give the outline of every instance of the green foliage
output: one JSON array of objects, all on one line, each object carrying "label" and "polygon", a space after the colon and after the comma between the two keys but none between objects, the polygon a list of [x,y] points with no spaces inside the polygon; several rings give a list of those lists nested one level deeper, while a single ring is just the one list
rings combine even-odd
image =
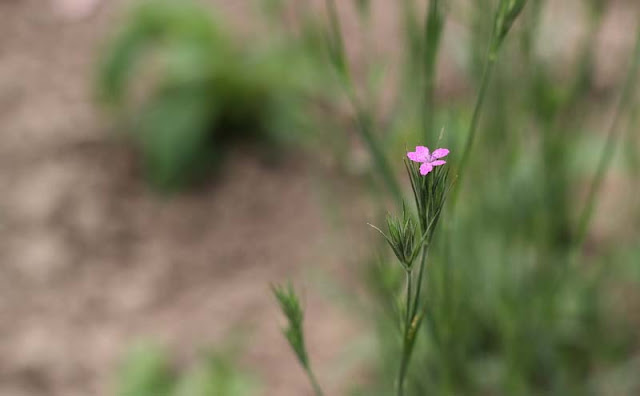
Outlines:
[{"label": "green foliage", "polygon": [[172,395],[175,380],[173,372],[168,360],[164,353],[156,348],[148,345],[140,345],[130,350],[126,358],[119,371],[119,384],[117,394],[119,396],[168,396]]},{"label": "green foliage", "polygon": [[448,180],[449,167],[438,167],[427,177],[420,174],[419,164],[404,160],[409,177],[417,210],[418,223],[420,227],[419,233],[411,216],[403,203],[402,218],[390,215],[387,216],[387,234],[375,226],[371,226],[382,234],[397,258],[406,271],[410,271],[415,261],[424,245],[429,246],[433,238],[434,232],[443,209],[447,195],[451,187]]},{"label": "green foliage", "polygon": [[[388,221],[385,237],[396,257],[371,267],[369,281],[375,301],[374,320],[380,343],[373,381],[361,394],[386,396],[398,391],[413,395],[537,395],[638,394],[639,388],[633,372],[638,370],[639,336],[632,312],[637,311],[638,282],[629,283],[629,273],[637,273],[638,207],[629,201],[615,207],[634,217],[609,234],[589,240],[589,231],[604,175],[611,170],[617,141],[624,135],[630,143],[630,158],[637,149],[637,136],[630,138],[637,122],[637,53],[631,54],[629,75],[619,83],[622,94],[594,90],[594,46],[606,6],[604,1],[585,1],[590,11],[584,23],[588,30],[572,64],[564,65],[539,53],[542,9],[554,6],[552,2],[518,0],[474,1],[470,77],[478,86],[477,96],[434,101],[428,82],[436,71],[427,66],[436,59],[444,19],[454,7],[435,9],[444,2],[432,1],[422,17],[415,1],[405,0],[400,4],[407,51],[399,97],[391,106],[390,119],[379,119],[375,108],[360,107],[372,138],[362,135],[376,166],[371,169],[380,173],[389,150],[396,158],[407,144],[435,145],[435,130],[444,127],[456,184],[439,237],[433,239],[424,278],[426,285],[418,305],[409,298],[406,303],[397,301],[422,275],[402,283],[402,274],[412,273],[410,265],[396,266],[392,261],[411,262],[417,232],[406,215]],[[394,374],[408,353],[397,353],[398,328],[387,323],[403,315],[400,340],[415,342],[405,390],[398,386]],[[416,203],[421,232],[439,220],[441,204],[419,198]],[[614,109],[615,119],[605,136],[597,125]],[[637,192],[638,181],[616,174],[619,183]],[[347,92],[371,92],[346,79]],[[415,194],[417,183],[426,181],[415,172],[409,177]],[[612,296],[621,288],[628,297],[614,302]],[[582,148],[594,141],[604,149],[587,151]],[[375,98],[355,99],[356,106],[375,102]],[[424,307],[423,316],[411,316],[417,306]],[[426,197],[438,196],[432,184]],[[619,384],[612,393],[603,384]],[[586,198],[579,192],[592,185]],[[506,40],[512,35],[521,35],[521,40]],[[372,247],[372,255],[381,251],[379,246]],[[611,223],[614,215],[602,216]],[[424,52],[431,45],[435,53]],[[513,28],[522,17],[524,23]],[[421,295],[410,290],[407,295]]]},{"label": "green foliage", "polygon": [[288,322],[287,328],[283,330],[285,335],[297,358],[304,367],[308,367],[309,361],[304,341],[303,322],[304,317],[302,308],[299,300],[291,284],[287,286],[273,286],[272,290]]},{"label": "green foliage", "polygon": [[405,206],[403,205],[402,217],[397,217],[390,214],[387,217],[387,225],[388,235],[378,228],[372,225],[385,239],[391,248],[399,262],[406,270],[410,270],[416,258],[421,250],[423,240],[419,241],[416,227],[414,222],[408,213]]},{"label": "green foliage", "polygon": [[[600,250],[624,251],[627,247],[623,234],[616,233],[604,241],[589,243],[589,254],[573,249],[579,239],[581,198],[576,192],[577,186],[596,170],[595,153],[581,150],[582,142],[596,138],[604,148],[612,147],[596,134],[588,136],[583,114],[594,109],[588,100],[593,76],[585,72],[584,64],[593,50],[589,35],[574,76],[564,80],[558,77],[556,69],[537,58],[537,54],[519,52],[505,45],[508,64],[495,66],[500,72],[486,90],[487,98],[483,122],[453,106],[445,110],[450,114],[448,133],[458,135],[470,117],[486,135],[475,143],[479,155],[469,158],[468,174],[461,189],[458,210],[449,212],[444,234],[432,247],[427,274],[425,327],[414,352],[414,360],[408,381],[407,394],[463,395],[496,394],[538,395],[637,394],[638,386],[629,370],[638,370],[638,327],[628,317],[637,303],[610,300],[614,290],[625,284],[630,268],[637,267],[638,255],[624,255],[614,259]],[[388,358],[392,330],[379,325],[383,366],[376,372],[387,381],[364,393],[386,395],[391,394],[392,378],[384,375],[399,363]],[[395,297],[400,289],[394,280],[398,275],[388,266],[377,269],[372,288],[380,306]],[[621,82],[623,100],[616,105],[618,94],[606,98],[617,106],[617,117],[630,106],[628,92],[634,92],[638,85],[628,78]],[[612,394],[601,384],[620,383]],[[612,162],[615,151],[607,148],[603,157]],[[528,57],[522,69],[513,66],[521,61],[520,55]],[[637,54],[633,54],[630,76],[634,75]],[[611,130],[622,133],[621,125],[615,123]],[[586,166],[575,166],[576,159],[583,159]],[[453,156],[459,143],[452,139]],[[529,27],[531,35],[536,33],[535,24]],[[631,289],[639,291],[637,282]],[[637,238],[637,228],[631,233]]]},{"label": "green foliage", "polygon": [[357,8],[360,14],[364,17],[370,16],[369,15],[371,11],[371,0],[354,0]]},{"label": "green foliage", "polygon": [[311,368],[305,343],[303,326],[304,314],[299,300],[291,283],[286,286],[280,286],[276,285],[272,286],[272,291],[278,302],[282,311],[287,319],[288,325],[283,331],[286,338],[299,361],[307,374],[313,388],[316,396],[322,396],[322,392],[320,387]]},{"label": "green foliage", "polygon": [[500,0],[500,2],[495,19],[494,34],[494,39],[491,50],[491,56],[497,56],[497,53],[513,24],[522,11],[528,0]]},{"label": "green foliage", "polygon": [[211,168],[219,162],[230,143],[248,139],[277,142],[300,125],[303,93],[311,84],[309,64],[294,46],[265,42],[263,47],[253,45],[248,49],[229,36],[208,10],[190,3],[167,1],[142,2],[134,8],[124,26],[111,43],[100,69],[98,85],[100,97],[118,111],[132,140],[143,156],[150,182],[161,190],[172,190],[190,185],[206,176]]},{"label": "green foliage", "polygon": [[256,394],[257,387],[254,379],[244,373],[238,371],[230,357],[213,355],[208,357],[201,364],[185,374],[176,387],[175,396],[207,396],[218,395],[241,396],[247,396]]},{"label": "green foliage", "polygon": [[424,69],[423,76],[424,82],[422,107],[421,111],[423,115],[423,139],[426,141],[433,140],[436,131],[433,124],[436,69],[441,40],[445,22],[445,7],[446,1],[442,0],[434,0],[429,2],[429,8],[424,25],[423,50],[424,54],[423,69]]},{"label": "green foliage", "polygon": [[[328,63],[352,107],[357,134],[373,160],[372,172],[385,185],[375,199],[405,202],[398,176],[399,162],[388,161],[410,143],[432,145],[443,125],[456,186],[448,208],[443,208],[450,188],[449,167],[438,167],[427,177],[420,176],[414,163],[407,165],[417,216],[404,207],[402,216],[388,217],[385,238],[402,266],[390,265],[386,255],[370,269],[369,283],[375,300],[373,325],[378,333],[380,355],[369,361],[375,374],[371,387],[360,392],[369,396],[407,393],[411,395],[605,395],[603,384],[616,383],[615,395],[638,395],[638,330],[633,315],[640,286],[637,242],[640,213],[636,207],[620,207],[636,219],[625,229],[591,241],[589,232],[603,181],[615,155],[616,144],[624,130],[625,112],[631,112],[627,149],[631,168],[637,165],[636,96],[640,36],[613,123],[604,142],[598,127],[587,123],[596,112],[604,119],[616,97],[609,92],[594,91],[594,44],[607,6],[603,0],[588,0],[587,31],[574,65],[567,67],[538,53],[543,10],[554,2],[518,0],[477,0],[470,6],[471,15],[454,15],[459,26],[470,25],[469,80],[477,85],[477,94],[436,101],[437,62],[446,21],[458,3],[432,0],[424,10],[413,0],[399,2],[406,52],[396,100],[388,108],[378,108],[363,65],[351,66],[336,0],[325,0],[326,15],[315,11],[299,14],[301,41],[310,49],[301,59],[285,48],[246,51],[201,9],[169,2],[149,2],[136,9],[122,33],[116,39],[100,73],[102,98],[120,109],[146,162],[151,181],[164,188],[200,179],[222,156],[226,143],[240,136],[262,138],[293,125],[291,112],[298,114],[298,92],[310,82],[305,61]],[[160,354],[138,355],[123,373],[122,396],[168,395],[245,394],[252,388],[225,361],[211,360],[180,377]],[[288,323],[283,332],[318,395],[321,391],[311,368],[304,335],[304,311],[291,285],[272,288]],[[151,83],[152,89],[138,99],[130,82]],[[284,13],[286,1],[267,1],[271,16]],[[370,1],[351,1],[364,18],[370,11]],[[586,142],[596,142],[604,149],[585,152]],[[329,104],[326,118],[340,118],[341,114]],[[639,185],[634,178],[622,180],[637,193]],[[585,184],[592,186],[585,200],[579,192]],[[433,235],[445,209],[445,216],[437,239]],[[371,55],[363,45],[364,59],[380,59]],[[522,40],[506,40],[518,34]]]},{"label": "green foliage", "polygon": [[257,382],[252,377],[237,369],[232,356],[220,354],[207,354],[204,359],[188,369],[180,371],[173,368],[167,355],[158,347],[146,344],[134,347],[129,353],[121,367],[118,382],[117,396],[211,396],[215,395],[236,396],[246,396],[255,394],[257,387]]}]

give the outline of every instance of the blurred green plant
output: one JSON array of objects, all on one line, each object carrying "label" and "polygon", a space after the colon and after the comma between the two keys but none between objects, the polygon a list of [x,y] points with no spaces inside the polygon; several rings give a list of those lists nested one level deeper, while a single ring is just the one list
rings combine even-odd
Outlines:
[{"label": "blurred green plant", "polygon": [[107,50],[100,68],[98,88],[102,100],[116,110],[134,144],[142,154],[149,179],[153,185],[163,190],[173,190],[187,186],[202,179],[221,159],[231,143],[249,139],[271,146],[286,139],[295,140],[306,119],[302,110],[307,89],[318,80],[312,77],[310,64],[295,46],[275,41],[253,44],[248,47],[231,38],[221,24],[211,16],[209,10],[191,3],[165,0],[141,2],[134,7],[120,32],[115,36]]},{"label": "blurred green plant", "polygon": [[[628,370],[638,370],[638,327],[628,316],[637,304],[610,298],[616,288],[625,285],[637,293],[640,279],[636,274],[631,286],[626,279],[630,269],[637,266],[638,256],[615,259],[591,250],[608,248],[601,244],[572,261],[573,242],[580,239],[583,220],[574,221],[571,207],[576,198],[575,186],[584,172],[576,169],[574,159],[595,157],[580,151],[578,142],[585,140],[582,114],[593,105],[591,68],[585,65],[592,60],[593,40],[604,8],[598,7],[589,31],[576,71],[566,84],[557,80],[557,71],[538,60],[531,44],[521,49],[529,50],[524,68],[513,67],[519,62],[516,51],[508,51],[509,69],[501,69],[492,91],[485,92],[490,104],[486,126],[472,121],[473,128],[487,128],[488,136],[478,144],[482,154],[469,169],[464,203],[433,251],[427,278],[426,300],[429,312],[425,319],[431,322],[415,351],[415,363],[408,382],[411,394],[464,395],[488,394],[562,395],[607,394],[633,395],[639,391],[638,382]],[[623,93],[592,184],[598,187],[614,156],[615,142],[620,135],[621,117],[630,107],[638,85],[633,80],[639,57],[634,53],[629,74],[623,83]],[[396,296],[392,285],[398,274],[377,268],[372,287],[380,305]],[[385,364],[376,372],[381,379],[397,362],[389,362],[389,330],[381,326],[381,355]],[[388,386],[380,391],[380,383],[362,393],[388,395],[391,380],[387,378]],[[624,251],[626,242],[613,235],[611,250]],[[534,19],[523,33],[536,37],[539,20]],[[611,393],[600,385],[618,381],[619,386]],[[592,193],[587,196],[587,209],[593,200]],[[543,2],[534,1],[537,11]]]},{"label": "blurred green plant", "polygon": [[[358,310],[368,313],[378,332],[379,352],[366,360],[373,363],[372,383],[357,394],[386,396],[398,390],[397,367],[407,365],[406,393],[414,395],[587,395],[634,395],[640,392],[640,384],[633,372],[639,370],[640,337],[636,312],[640,302],[637,241],[640,236],[638,207],[629,201],[617,207],[634,218],[599,239],[588,240],[605,176],[614,170],[616,146],[623,135],[627,140],[628,156],[633,159],[637,146],[637,84],[638,46],[632,56],[630,71],[622,82],[622,100],[614,90],[595,87],[596,41],[609,3],[598,0],[584,0],[586,33],[569,65],[548,54],[542,24],[546,15],[555,11],[559,3],[540,0],[479,0],[472,6],[462,6],[458,21],[471,18],[470,79],[479,86],[476,96],[436,102],[429,81],[435,81],[433,65],[436,61],[445,17],[453,13],[453,2],[430,0],[425,9],[412,0],[399,3],[408,54],[402,66],[400,97],[392,104],[388,121],[378,115],[383,111],[367,106],[375,100],[353,94],[372,91],[357,87],[352,77],[343,78],[343,85],[364,114],[380,152],[370,149],[377,175],[387,165],[396,179],[395,167],[377,160],[412,141],[434,142],[438,122],[446,128],[446,144],[462,156],[453,158],[452,175],[458,178],[449,208],[441,231],[431,245],[420,302],[424,308],[424,322],[411,353],[411,367],[402,362],[408,354],[397,355],[397,328],[391,326],[401,308],[414,302],[403,302],[408,289],[402,280],[411,265],[418,235],[410,215],[390,219],[385,238],[402,267],[385,257],[369,268],[368,281],[376,307]],[[345,42],[334,2],[327,1],[331,42]],[[330,47],[331,63],[338,73],[350,69],[343,44]],[[614,106],[615,117],[608,134],[601,133],[599,124]],[[392,181],[386,181],[388,194],[396,198]],[[555,26],[551,28],[554,41],[563,41]],[[588,188],[584,206],[579,192],[586,184]],[[621,185],[636,184],[635,180],[622,179]],[[507,40],[507,36],[519,34],[522,40]],[[379,246],[371,245],[374,254],[380,251]],[[452,205],[460,196],[460,205]],[[425,48],[435,49],[432,55]]]},{"label": "blurred green plant", "polygon": [[158,348],[148,345],[138,345],[130,350],[119,370],[118,387],[117,396],[172,396],[175,385],[175,377],[168,359],[164,352]]},{"label": "blurred green plant", "polygon": [[235,352],[222,354],[216,353],[209,353],[195,365],[185,370],[179,371],[173,368],[170,360],[165,352],[159,347],[149,344],[140,344],[130,350],[119,370],[117,396],[211,396],[215,395],[234,396],[246,396],[255,394],[258,388],[256,380],[251,376],[238,370],[235,363]]},{"label": "blurred green plant", "polygon": [[[429,307],[423,306],[422,287],[429,249],[431,247],[436,227],[439,221],[451,185],[448,179],[449,171],[447,167],[438,167],[428,176],[421,175],[418,164],[405,160],[407,170],[413,191],[421,237],[417,237],[417,231],[404,206],[402,220],[391,218],[388,221],[389,236],[382,233],[405,271],[406,285],[406,296],[405,303],[401,310],[404,312],[402,323],[402,347],[398,375],[395,382],[397,396],[403,396],[405,389],[405,379],[415,345],[426,311]],[[420,254],[420,262],[417,274],[413,271],[414,262]]]},{"label": "blurred green plant", "polygon": [[327,31],[322,33],[325,39],[329,63],[332,65],[337,77],[352,105],[356,113],[357,130],[372,158],[377,172],[383,182],[385,188],[395,201],[399,203],[402,199],[402,193],[392,167],[389,162],[377,132],[375,114],[375,109],[359,98],[356,85],[349,63],[348,55],[346,51],[341,24],[335,0],[325,0],[325,6],[329,21]]},{"label": "blurred green plant", "polygon": [[[377,107],[369,76],[350,64],[339,8],[348,3],[325,0],[325,15],[303,2],[297,4],[301,41],[311,49],[298,60],[296,51],[244,51],[198,8],[163,2],[147,3],[137,9],[114,45],[100,76],[103,98],[124,112],[156,185],[167,186],[195,177],[220,155],[228,133],[239,131],[270,134],[288,124],[302,86],[307,88],[306,67],[293,67],[291,62],[326,62],[353,107],[357,133],[374,162],[371,173],[385,185],[375,199],[389,198],[402,205],[405,195],[396,172],[399,164],[388,159],[409,141],[434,142],[442,124],[448,133],[443,137],[460,157],[452,157],[452,177],[458,177],[451,209],[435,238],[431,224],[439,220],[445,201],[424,199],[444,195],[446,183],[419,184],[429,180],[446,180],[449,174],[438,173],[424,179],[408,168],[416,208],[403,207],[402,216],[388,218],[385,239],[401,265],[394,265],[386,254],[366,270],[374,306],[359,311],[368,313],[378,337],[380,351],[367,362],[375,378],[357,394],[387,396],[392,393],[418,395],[639,395],[640,345],[637,311],[640,306],[639,236],[640,212],[637,206],[617,207],[634,220],[626,227],[590,241],[590,226],[595,216],[605,176],[614,169],[615,148],[624,135],[631,168],[637,167],[637,74],[640,61],[640,27],[630,67],[607,135],[600,133],[598,123],[618,93],[595,88],[596,39],[609,4],[602,0],[584,0],[586,32],[578,48],[575,64],[565,65],[541,52],[543,16],[557,3],[541,0],[478,0],[455,17],[470,24],[469,79],[478,86],[476,94],[443,102],[436,99],[437,66],[446,19],[454,13],[457,2],[430,0],[427,4],[403,0],[399,6],[406,49],[397,97],[386,110]],[[235,377],[229,365],[207,364],[182,381],[160,353],[141,354],[123,374],[123,396],[224,394],[235,387],[217,388],[220,375]],[[288,323],[283,332],[317,395],[323,394],[310,364],[303,329],[304,311],[291,285],[272,289]],[[356,0],[349,3],[370,29],[375,2]],[[268,2],[270,17],[283,14],[288,1]],[[133,75],[154,88],[137,99]],[[134,65],[143,56],[156,56],[142,75]],[[577,203],[584,183],[588,188],[584,206]],[[340,118],[334,106],[326,118]],[[380,244],[371,244],[371,252],[381,252]],[[276,128],[273,120],[287,119]],[[632,114],[624,131],[627,111]],[[506,40],[520,33],[520,40]]]},{"label": "blurred green plant", "polygon": [[287,286],[275,285],[272,288],[273,293],[277,300],[287,320],[288,324],[283,332],[298,360],[308,377],[316,396],[322,396],[323,393],[314,373],[311,367],[306,347],[303,327],[304,315],[303,310],[298,297],[292,285],[288,284]]},{"label": "blurred green plant", "polygon": [[[480,117],[487,93],[488,86],[501,48],[509,31],[526,4],[527,0],[500,0],[494,18],[494,27],[490,38],[488,51],[485,59],[480,86],[473,113],[461,158],[456,174],[459,179],[459,183],[462,184],[463,179],[473,146],[480,121]],[[452,205],[455,209],[458,194],[456,188],[452,197]]]},{"label": "blurred green plant", "polygon": [[605,145],[599,158],[596,173],[590,186],[585,206],[579,218],[576,242],[579,248],[586,236],[588,227],[595,210],[601,187],[607,172],[611,165],[619,139],[619,136],[623,134],[620,128],[620,121],[623,114],[633,102],[638,79],[638,75],[640,68],[640,24],[636,34],[636,40],[627,77],[623,83],[621,96],[615,116],[608,133]]}]

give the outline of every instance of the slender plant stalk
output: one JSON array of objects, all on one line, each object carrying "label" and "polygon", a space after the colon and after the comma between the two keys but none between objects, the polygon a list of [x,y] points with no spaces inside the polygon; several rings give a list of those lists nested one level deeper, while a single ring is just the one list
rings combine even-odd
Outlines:
[{"label": "slender plant stalk", "polygon": [[[402,193],[395,175],[387,160],[383,150],[380,145],[378,140],[374,133],[374,122],[370,113],[361,108],[356,108],[358,127],[362,138],[367,145],[376,165],[389,192],[397,204],[401,206],[402,198]],[[353,99],[354,106],[357,106],[357,100]]]},{"label": "slender plant stalk", "polygon": [[417,337],[417,332],[411,336],[410,332],[417,317],[418,311],[420,304],[421,288],[423,281],[423,276],[428,254],[428,245],[425,244],[422,249],[421,260],[416,281],[417,283],[415,292],[412,292],[413,277],[411,271],[407,271],[407,286],[405,322],[403,338],[403,347],[400,365],[396,385],[396,392],[397,396],[402,396],[404,392],[404,383],[408,367],[415,343],[415,337]]},{"label": "slender plant stalk", "polygon": [[436,67],[443,26],[443,17],[441,7],[440,0],[431,0],[424,24],[424,82],[423,105],[422,111],[423,117],[423,142],[428,141],[433,130],[433,124],[435,109],[434,103],[435,89]]},{"label": "slender plant stalk", "polygon": [[[457,173],[457,182],[458,188],[454,188],[451,205],[453,209],[457,201],[458,192],[462,183],[464,174],[468,165],[469,159],[479,124],[481,112],[484,104],[489,83],[495,64],[497,58],[488,50],[483,71],[479,92],[476,101],[472,118],[459,167]],[[494,35],[492,35],[491,44],[494,40]]]},{"label": "slender plant stalk", "polygon": [[422,286],[424,274],[424,270],[425,270],[428,253],[428,245],[425,245],[422,252],[420,266],[418,271],[418,275],[416,291],[414,300],[412,313],[411,316],[414,317],[417,315]]},{"label": "slender plant stalk", "polygon": [[406,323],[410,323],[412,316],[411,306],[412,288],[412,280],[413,276],[411,271],[406,271],[407,284],[407,288],[406,303],[407,304],[406,309],[405,321]]},{"label": "slender plant stalk", "polygon": [[304,312],[299,299],[291,284],[286,286],[278,285],[273,285],[272,289],[283,313],[286,317],[288,321],[288,326],[282,330],[300,364],[303,368],[310,382],[316,396],[322,396],[323,392],[313,372],[306,347],[303,328]]},{"label": "slender plant stalk", "polygon": [[407,71],[408,74],[416,72],[419,66],[419,57],[421,45],[420,44],[419,22],[416,17],[418,14],[416,8],[415,0],[402,0],[402,12],[403,22],[406,30],[406,34],[408,55],[407,61],[409,68]]},{"label": "slender plant stalk", "polygon": [[[406,376],[406,372],[408,365],[409,356],[408,349],[408,345],[409,343],[405,340],[403,345],[403,352],[401,357],[401,361],[399,370],[398,377],[396,384],[396,396],[404,396],[404,381]],[[408,336],[408,330],[405,330],[405,338]]]},{"label": "slender plant stalk", "polygon": [[576,113],[581,100],[591,89],[593,77],[594,55],[593,43],[596,39],[602,25],[603,13],[594,13],[589,20],[587,33],[582,45],[580,57],[579,67],[571,84],[569,93],[564,102],[556,105],[552,116],[548,118],[544,131],[544,163],[546,179],[545,187],[549,213],[553,213],[549,220],[550,229],[546,234],[549,248],[556,254],[564,251],[571,258],[574,228],[569,215],[570,200],[569,187],[570,176],[568,172],[568,150],[570,143],[567,139],[567,134],[563,133],[566,128],[567,119],[566,115]]},{"label": "slender plant stalk", "polygon": [[600,189],[612,161],[616,149],[620,134],[619,126],[623,113],[633,100],[640,67],[640,24],[637,30],[637,35],[636,42],[630,69],[625,79],[619,103],[614,118],[607,136],[606,142],[599,159],[596,173],[591,183],[585,206],[579,218],[579,220],[575,243],[576,248],[580,247],[584,241],[590,223],[598,203]]},{"label": "slender plant stalk", "polygon": [[349,78],[349,71],[345,48],[343,39],[342,30],[336,7],[335,0],[325,0],[325,5],[329,19],[330,29],[330,36],[329,41],[332,59],[337,70],[341,78]]},{"label": "slender plant stalk", "polygon": [[315,375],[309,366],[305,366],[305,371],[308,377],[313,389],[314,393],[315,396],[323,396],[323,393],[319,384],[315,376]]},{"label": "slender plant stalk", "polygon": [[395,98],[392,103],[391,108],[382,123],[382,131],[391,130],[394,123],[397,119],[400,112],[413,103],[415,103],[415,99],[424,100],[414,94],[415,82],[414,76],[420,74],[421,51],[420,36],[420,27],[416,17],[418,13],[416,9],[415,0],[402,0],[401,11],[401,18],[400,22],[404,28],[404,33],[406,58],[403,63],[403,68],[398,80],[399,88],[395,94]]},{"label": "slender plant stalk", "polygon": [[501,0],[496,11],[488,49],[486,55],[480,87],[467,137],[460,164],[457,171],[458,188],[454,188],[452,200],[452,210],[454,210],[459,192],[468,163],[479,124],[480,117],[486,95],[489,82],[495,66],[500,49],[511,27],[527,2],[527,0]]},{"label": "slender plant stalk", "polygon": [[354,108],[355,108],[359,132],[370,153],[387,189],[398,205],[402,202],[402,193],[397,179],[374,132],[374,122],[371,113],[362,105],[358,99],[348,63],[343,40],[342,30],[338,16],[335,0],[324,0],[329,18],[331,33],[330,42],[330,55],[344,89]]},{"label": "slender plant stalk", "polygon": [[409,269],[406,273],[407,284],[406,293],[406,310],[404,327],[403,332],[403,346],[400,365],[396,383],[396,396],[403,396],[404,392],[404,382],[409,361],[411,344],[409,339],[411,323],[413,317],[411,307],[411,303],[413,295],[412,292],[412,273]]}]

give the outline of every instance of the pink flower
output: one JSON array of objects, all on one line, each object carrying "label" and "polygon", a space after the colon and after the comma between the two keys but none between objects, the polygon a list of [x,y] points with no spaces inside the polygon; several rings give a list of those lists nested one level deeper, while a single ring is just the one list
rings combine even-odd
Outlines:
[{"label": "pink flower", "polygon": [[407,157],[412,161],[421,163],[420,172],[422,175],[426,175],[432,171],[435,166],[445,165],[446,161],[439,159],[448,155],[450,150],[442,148],[434,150],[431,154],[428,148],[424,146],[417,146],[415,152],[408,152]]}]

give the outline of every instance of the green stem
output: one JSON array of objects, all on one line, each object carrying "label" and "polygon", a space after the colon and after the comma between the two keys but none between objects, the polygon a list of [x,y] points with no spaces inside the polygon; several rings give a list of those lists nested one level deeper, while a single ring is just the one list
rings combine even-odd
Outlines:
[{"label": "green stem", "polygon": [[330,45],[332,60],[342,78],[346,78],[349,73],[348,64],[346,57],[346,53],[342,34],[342,30],[336,7],[335,0],[325,0],[325,4],[327,11],[331,30]]},{"label": "green stem", "polygon": [[412,284],[413,280],[411,271],[407,271],[407,286],[405,322],[403,340],[403,347],[398,377],[396,383],[396,395],[402,396],[404,392],[404,382],[406,374],[415,343],[415,339],[417,336],[417,329],[412,329],[413,322],[417,316],[418,310],[420,303],[421,288],[423,281],[424,270],[426,266],[426,261],[428,253],[428,245],[424,244],[423,248],[420,266],[418,273],[417,285],[415,293],[412,293]]},{"label": "green stem", "polygon": [[[470,155],[478,128],[481,112],[486,96],[488,85],[495,65],[496,57],[490,50],[487,54],[483,71],[480,88],[476,102],[470,126],[459,167],[456,175],[458,179],[452,195],[452,199],[451,206],[454,207],[457,201],[458,192],[461,188],[463,176],[468,165]],[[494,39],[492,36],[490,48],[491,46],[492,48]]]},{"label": "green stem", "polygon": [[419,270],[418,273],[418,277],[416,290],[413,307],[412,316],[413,318],[417,314],[418,306],[419,306],[421,290],[423,281],[423,275],[426,264],[428,253],[428,245],[424,244],[422,254]]},{"label": "green stem", "polygon": [[[407,281],[406,305],[406,307],[405,324],[410,324],[413,314],[411,308],[412,286],[412,272],[410,271],[406,271]],[[405,326],[405,334],[406,332],[409,326]]]},{"label": "green stem", "polygon": [[398,378],[396,384],[396,396],[404,396],[404,380],[406,376],[406,371],[408,364],[408,356],[409,358],[408,349],[408,344],[405,340],[403,350],[402,358],[399,371]]},{"label": "green stem", "polygon": [[319,384],[313,372],[309,366],[305,366],[305,371],[308,377],[313,389],[314,393],[315,396],[323,396],[323,393]]},{"label": "green stem", "polygon": [[409,361],[410,351],[409,333],[412,319],[411,312],[412,286],[412,276],[411,271],[406,271],[407,279],[406,302],[406,311],[403,335],[403,345],[399,370],[396,382],[396,396],[403,396],[404,392],[404,382]]},{"label": "green stem", "polygon": [[636,42],[630,69],[625,79],[621,96],[612,124],[609,131],[605,145],[599,159],[597,169],[589,190],[585,206],[579,218],[578,227],[574,247],[579,248],[584,241],[590,223],[597,205],[599,196],[599,191],[609,168],[617,145],[619,133],[619,125],[622,114],[633,99],[640,65],[640,25],[637,30],[637,35]]},{"label": "green stem", "polygon": [[342,30],[338,16],[335,0],[325,0],[326,9],[329,16],[331,32],[331,57],[343,87],[356,112],[359,133],[373,159],[387,189],[393,197],[397,204],[402,203],[402,192],[394,173],[374,132],[374,124],[372,114],[361,105],[356,93],[355,87],[347,60],[342,35]]},{"label": "green stem", "polygon": [[[396,177],[380,145],[378,140],[373,132],[373,121],[370,114],[362,109],[356,108],[358,125],[361,137],[367,146],[369,151],[373,158],[374,162],[380,173],[386,187],[398,205],[402,204],[402,192],[400,188]],[[357,100],[352,99],[354,106],[358,106]]]},{"label": "green stem", "polygon": [[424,82],[423,107],[422,111],[423,115],[423,140],[426,142],[432,135],[434,115],[434,106],[436,67],[443,23],[443,17],[439,0],[431,0],[428,13],[427,12],[424,27]]}]

